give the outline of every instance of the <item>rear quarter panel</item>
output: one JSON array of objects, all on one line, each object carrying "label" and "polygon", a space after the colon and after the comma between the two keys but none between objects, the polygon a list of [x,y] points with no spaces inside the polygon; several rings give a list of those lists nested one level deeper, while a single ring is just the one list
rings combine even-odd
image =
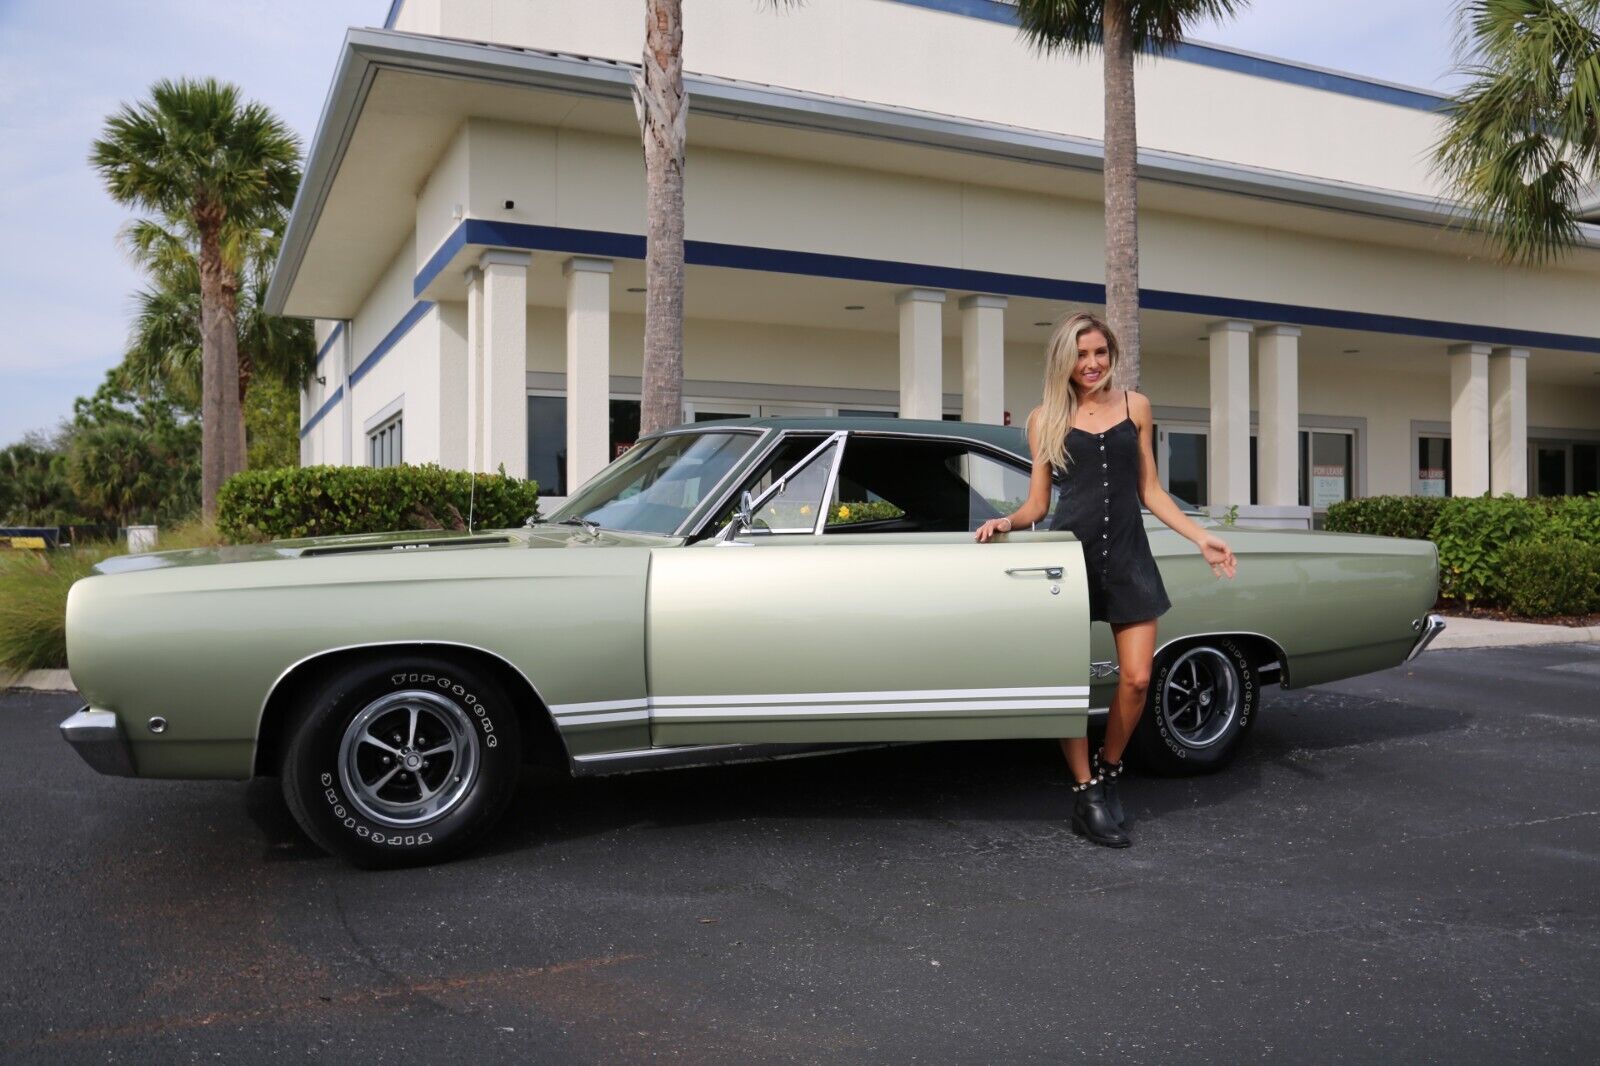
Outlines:
[{"label": "rear quarter panel", "polygon": [[[1181,638],[1210,633],[1254,633],[1270,638],[1284,651],[1285,684],[1300,687],[1389,668],[1403,661],[1418,636],[1412,620],[1423,618],[1437,599],[1437,552],[1432,542],[1354,534],[1217,526],[1213,530],[1233,548],[1239,565],[1233,580],[1214,576],[1194,545],[1155,520],[1149,524],[1148,535],[1173,606],[1158,622],[1157,648]],[[1098,660],[1115,660],[1115,648],[1108,625],[1096,623],[1093,656]],[[1096,706],[1106,706],[1114,681],[1095,691]]]}]

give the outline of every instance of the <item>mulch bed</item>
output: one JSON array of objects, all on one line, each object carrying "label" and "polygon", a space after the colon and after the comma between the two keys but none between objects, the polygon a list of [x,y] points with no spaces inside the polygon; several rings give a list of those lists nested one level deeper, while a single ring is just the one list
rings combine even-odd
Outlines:
[{"label": "mulch bed", "polygon": [[1491,620],[1574,627],[1584,627],[1600,625],[1600,614],[1565,616],[1527,617],[1515,615],[1501,608],[1468,605],[1458,601],[1440,600],[1432,610],[1447,616],[1478,618]]}]

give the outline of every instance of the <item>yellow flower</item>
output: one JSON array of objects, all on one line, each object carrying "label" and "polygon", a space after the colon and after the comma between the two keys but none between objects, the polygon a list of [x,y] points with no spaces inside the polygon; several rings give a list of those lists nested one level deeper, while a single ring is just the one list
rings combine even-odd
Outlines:
[{"label": "yellow flower", "polygon": [[799,512],[803,515],[809,515],[811,508],[807,505],[802,505]]},{"label": "yellow flower", "polygon": [[837,517],[843,521],[850,517],[850,508],[846,505],[841,505],[838,509]]}]

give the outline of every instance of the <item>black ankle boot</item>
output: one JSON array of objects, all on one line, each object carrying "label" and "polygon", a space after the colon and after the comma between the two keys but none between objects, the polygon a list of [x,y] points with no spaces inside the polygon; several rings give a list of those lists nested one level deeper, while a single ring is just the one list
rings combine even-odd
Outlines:
[{"label": "black ankle boot", "polygon": [[1106,804],[1103,780],[1097,777],[1088,782],[1074,785],[1075,805],[1071,821],[1074,832],[1087,836],[1094,843],[1109,847],[1122,848],[1130,846],[1131,840],[1111,816]]},{"label": "black ankle boot", "polygon": [[1125,813],[1119,794],[1118,779],[1123,771],[1123,762],[1111,763],[1104,758],[1104,747],[1095,750],[1092,756],[1092,775],[1102,778],[1107,807],[1119,827],[1125,826]]}]

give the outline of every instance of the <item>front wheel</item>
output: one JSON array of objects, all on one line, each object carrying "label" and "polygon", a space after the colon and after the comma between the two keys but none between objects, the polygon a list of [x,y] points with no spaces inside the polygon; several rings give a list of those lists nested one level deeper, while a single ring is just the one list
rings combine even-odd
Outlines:
[{"label": "front wheel", "polygon": [[1155,773],[1173,775],[1207,773],[1222,769],[1235,757],[1257,713],[1259,692],[1254,666],[1237,642],[1226,638],[1209,638],[1204,642],[1167,650],[1155,664],[1145,710],[1133,738],[1141,765]]},{"label": "front wheel", "polygon": [[305,832],[327,851],[365,867],[411,866],[438,861],[457,854],[490,827],[512,798],[520,762],[519,720],[505,693],[491,678],[446,660],[425,656],[397,656],[348,668],[328,680],[312,698],[288,745],[281,771],[286,803]]}]

